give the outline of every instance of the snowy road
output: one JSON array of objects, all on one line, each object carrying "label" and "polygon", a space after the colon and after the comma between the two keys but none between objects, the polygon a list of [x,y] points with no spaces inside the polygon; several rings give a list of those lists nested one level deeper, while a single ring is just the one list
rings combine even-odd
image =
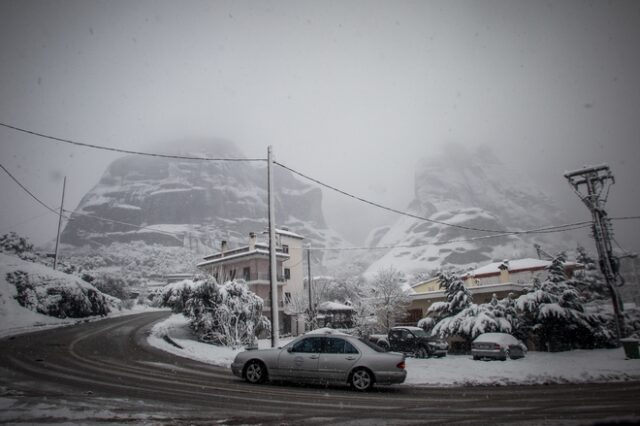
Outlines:
[{"label": "snowy road", "polygon": [[234,377],[225,369],[174,356],[146,344],[146,336],[153,322],[169,315],[164,311],[111,319],[0,340],[0,422],[72,423],[108,423],[137,422],[157,424],[298,424],[452,424],[587,424],[598,419],[638,418],[639,382],[581,385],[518,386],[444,388],[418,388],[406,386],[383,388],[369,394],[358,394],[344,388],[307,387],[284,385],[251,386]]}]

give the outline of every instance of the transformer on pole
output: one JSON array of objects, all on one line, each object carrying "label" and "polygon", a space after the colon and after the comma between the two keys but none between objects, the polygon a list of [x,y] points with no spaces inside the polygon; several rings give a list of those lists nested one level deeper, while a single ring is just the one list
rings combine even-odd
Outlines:
[{"label": "transformer on pole", "polygon": [[624,318],[622,314],[622,304],[616,287],[623,285],[619,272],[619,259],[613,255],[611,243],[612,233],[612,226],[604,207],[610,187],[615,183],[614,177],[607,165],[600,165],[596,166],[587,166],[582,169],[563,174],[576,193],[591,212],[593,221],[592,230],[599,259],[599,266],[610,292],[613,306],[616,328],[617,345],[620,346],[620,339],[624,330]]}]

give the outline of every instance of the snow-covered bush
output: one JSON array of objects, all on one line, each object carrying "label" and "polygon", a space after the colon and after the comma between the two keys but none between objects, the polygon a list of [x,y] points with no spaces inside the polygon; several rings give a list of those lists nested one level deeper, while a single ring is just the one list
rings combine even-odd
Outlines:
[{"label": "snow-covered bush", "polygon": [[60,318],[78,318],[97,315],[106,315],[109,311],[106,299],[102,294],[90,285],[83,285],[79,279],[73,284],[68,279],[57,276],[49,276],[38,274],[31,274],[25,271],[17,270],[6,274],[6,281],[16,287],[17,293],[15,297],[19,304],[26,308],[43,314]]},{"label": "snow-covered bush", "polygon": [[20,254],[26,252],[31,252],[33,249],[33,245],[29,243],[27,239],[18,235],[18,234],[14,232],[9,232],[11,233],[0,236],[0,251],[10,254]]},{"label": "snow-covered bush", "polygon": [[184,285],[181,289],[176,286],[173,291],[166,293],[181,297],[188,293],[188,297],[184,303],[183,313],[190,319],[190,326],[200,341],[234,347],[245,344],[252,344],[258,334],[270,332],[270,321],[262,315],[263,305],[263,300],[254,293],[248,290],[247,285],[242,281],[231,281],[219,286],[213,277],[196,283],[187,291],[188,286]]},{"label": "snow-covered bush", "polygon": [[186,301],[192,297],[192,293],[197,281],[189,280],[183,280],[181,281],[169,284],[163,287],[158,298],[153,298],[159,300],[159,306],[170,308],[175,313],[184,313]]}]

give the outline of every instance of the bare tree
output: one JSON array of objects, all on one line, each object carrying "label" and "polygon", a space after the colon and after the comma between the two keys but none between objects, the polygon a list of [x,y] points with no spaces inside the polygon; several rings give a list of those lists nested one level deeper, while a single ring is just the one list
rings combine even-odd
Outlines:
[{"label": "bare tree", "polygon": [[371,304],[381,331],[386,332],[395,325],[396,321],[402,319],[406,314],[406,309],[410,302],[407,292],[401,287],[405,280],[404,274],[392,266],[379,270],[372,280],[370,289],[371,299],[370,297]]}]

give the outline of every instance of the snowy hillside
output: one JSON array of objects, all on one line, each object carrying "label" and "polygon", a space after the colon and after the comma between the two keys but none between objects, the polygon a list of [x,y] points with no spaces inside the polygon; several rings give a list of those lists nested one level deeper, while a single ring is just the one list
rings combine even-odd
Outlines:
[{"label": "snowy hillside", "polygon": [[[259,162],[233,162],[201,161],[127,156],[114,161],[108,168],[97,185],[85,195],[62,234],[62,242],[75,246],[106,244],[117,242],[143,241],[148,244],[158,243],[167,246],[185,247],[197,253],[208,253],[219,248],[221,240],[226,240],[233,244],[246,244],[250,232],[261,233],[267,227],[267,177],[266,164]],[[322,246],[335,246],[344,245],[342,236],[327,228],[322,211],[322,194],[319,188],[303,183],[286,170],[276,167],[274,171],[276,211],[276,222],[305,237],[306,242]],[[209,143],[211,150],[205,154],[181,153],[190,156],[226,158],[245,158],[230,142]],[[112,220],[106,222],[96,217]]]},{"label": "snowy hillside", "polygon": [[367,271],[368,276],[381,268],[391,265],[408,273],[433,271],[444,266],[467,267],[474,266],[498,259],[511,259],[531,256],[534,252],[533,244],[537,242],[552,252],[558,245],[557,237],[530,237],[503,235],[499,232],[486,232],[480,231],[528,230],[566,222],[552,200],[534,187],[518,172],[501,163],[495,154],[485,149],[471,153],[460,147],[434,159],[422,160],[416,173],[415,186],[415,198],[409,207],[412,214],[428,218],[433,222],[406,217],[401,218],[389,228],[376,230],[369,236],[369,246],[397,246],[375,261]]},{"label": "snowy hillside", "polygon": [[[102,294],[91,285],[75,276],[56,271],[42,264],[22,260],[16,256],[0,253],[0,336],[17,333],[39,327],[56,326],[75,323],[80,318],[105,315],[110,311],[116,309],[119,300]],[[22,306],[18,299],[22,301]]]}]

